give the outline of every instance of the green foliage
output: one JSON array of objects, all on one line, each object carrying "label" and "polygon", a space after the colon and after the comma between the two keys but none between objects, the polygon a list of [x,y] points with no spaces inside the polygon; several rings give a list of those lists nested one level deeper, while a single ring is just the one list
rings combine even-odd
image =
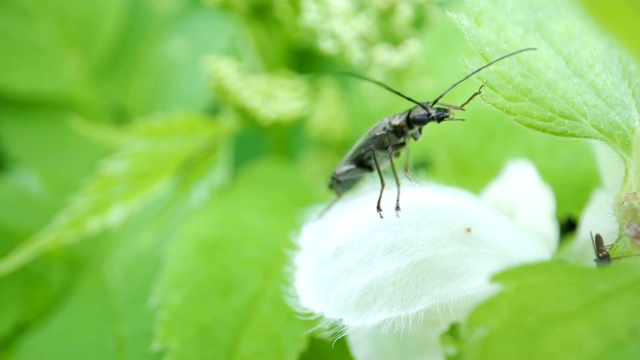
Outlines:
[{"label": "green foliage", "polygon": [[[0,86],[3,95],[13,100],[37,99],[59,104],[72,104],[84,109],[97,105],[100,100],[92,78],[93,73],[105,65],[102,61],[109,55],[123,23],[123,8],[125,1],[104,1],[97,4],[82,1],[66,2],[30,2],[8,1],[2,3],[0,10],[0,47],[12,56],[3,56],[0,64],[3,70]],[[92,28],[91,34],[84,29]]]},{"label": "green foliage", "polygon": [[637,266],[626,266],[619,264],[602,269],[590,268],[554,262],[528,266],[508,271],[495,277],[495,281],[503,284],[502,292],[476,309],[460,330],[462,337],[460,358],[471,359],[518,358],[523,359],[635,359],[640,351],[638,336],[640,320],[635,299],[640,295],[640,272]]},{"label": "green foliage", "polygon": [[345,360],[349,360],[353,359],[349,352],[345,339],[341,338],[335,341],[331,341],[324,339],[312,338],[306,351],[300,356],[299,360],[320,360],[324,359]]},{"label": "green foliage", "polygon": [[[224,163],[225,138],[231,133],[211,119],[189,116],[179,116],[165,119],[153,119],[136,123],[124,131],[122,136],[126,138],[118,152],[105,160],[97,171],[74,197],[69,205],[44,229],[22,243],[8,255],[0,260],[0,275],[13,271],[48,249],[66,243],[72,243],[84,237],[118,225],[133,212],[150,200],[180,184],[180,179],[190,176],[190,172],[202,162],[213,165],[208,172],[225,174],[216,168]],[[219,176],[209,176],[205,173],[199,173],[202,182],[213,178],[214,184],[220,182]],[[189,183],[190,188],[202,187],[207,185]]]},{"label": "green foliage", "polygon": [[[283,295],[287,286],[284,268],[289,260],[285,250],[291,246],[288,235],[297,224],[298,208],[312,200],[310,189],[294,168],[270,160],[246,168],[234,184],[188,222],[167,255],[166,263],[153,300],[158,311],[159,321],[156,336],[156,347],[165,352],[168,359],[296,359],[306,343],[305,335],[314,323],[299,319],[292,308],[288,306]],[[256,187],[262,181],[264,186]]]},{"label": "green foliage", "polygon": [[[177,2],[173,1],[2,1],[0,7],[0,81],[0,359],[134,358],[293,359],[350,358],[344,339],[334,346],[307,333],[316,322],[299,319],[286,302],[288,251],[307,207],[332,197],[325,187],[330,173],[355,141],[377,121],[412,105],[376,87],[336,75],[340,71],[354,71],[376,77],[413,98],[428,101],[466,73],[465,58],[477,59],[464,36],[482,56],[473,66],[519,48],[537,45],[539,52],[523,54],[491,68],[478,77],[488,86],[484,99],[504,113],[474,101],[463,115],[468,121],[427,126],[421,143],[410,145],[417,175],[477,191],[495,176],[506,160],[516,157],[532,158],[557,195],[559,216],[578,216],[598,178],[589,144],[548,136],[513,123],[559,135],[602,140],[613,146],[633,167],[637,151],[637,77],[632,63],[595,29],[586,15],[563,2],[491,2],[351,1],[341,7],[319,0]],[[530,333],[554,333],[562,340],[573,334],[597,351],[636,351],[635,345],[608,347],[616,341],[624,341],[634,319],[629,310],[635,271],[624,267],[597,271],[552,264],[506,274],[498,279],[507,283],[505,310],[493,308],[493,301],[477,311],[467,325],[462,352],[471,357],[498,346],[500,336],[510,340],[518,320],[531,319]],[[612,21],[595,0],[588,3],[594,15],[633,49],[634,20]],[[442,100],[457,105],[481,84],[472,78]],[[535,314],[526,312],[528,285],[544,298]],[[548,321],[550,315],[569,320],[552,332],[536,314]],[[443,11],[459,12],[464,35]],[[487,325],[492,331],[478,339],[474,330]],[[555,280],[554,287],[543,287],[544,280]]]},{"label": "green foliage", "polygon": [[134,217],[131,225],[105,236],[101,236],[81,245],[77,250],[82,256],[74,265],[74,281],[64,286],[64,295],[59,297],[46,318],[40,320],[37,327],[21,336],[12,348],[12,355],[19,359],[43,359],[89,358],[102,359],[127,358],[135,359],[158,358],[160,354],[150,352],[154,315],[148,305],[149,294],[160,262],[160,248],[176,222],[160,223],[155,219],[158,209],[156,205]]},{"label": "green foliage", "polygon": [[39,318],[50,310],[52,304],[69,285],[69,275],[54,266],[49,262],[44,265],[40,264],[30,266],[27,270],[0,278],[0,319],[0,348],[8,347],[20,334],[24,323],[36,323]]}]

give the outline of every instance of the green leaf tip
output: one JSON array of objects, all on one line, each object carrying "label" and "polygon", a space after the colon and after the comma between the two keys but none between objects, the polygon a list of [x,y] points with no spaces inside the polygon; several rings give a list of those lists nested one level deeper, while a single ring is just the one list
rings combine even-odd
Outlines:
[{"label": "green leaf tip", "polygon": [[128,126],[122,133],[122,143],[114,154],[102,161],[95,173],[87,179],[83,186],[72,198],[67,206],[59,212],[49,224],[0,259],[0,276],[13,272],[41,254],[53,248],[78,241],[85,237],[119,225],[148,202],[166,193],[175,194],[187,187],[189,192],[186,197],[190,201],[195,197],[203,197],[211,187],[224,181],[220,168],[228,164],[225,160],[228,155],[227,139],[232,131],[231,127],[208,117],[187,115],[178,115],[145,119]]},{"label": "green leaf tip", "polygon": [[640,122],[638,103],[638,92],[640,85],[637,68],[631,59],[609,39],[599,32],[586,13],[568,1],[526,1],[491,0],[481,2],[467,1],[464,14],[454,15],[472,46],[486,61],[499,55],[526,46],[537,47],[538,51],[517,56],[504,66],[495,66],[478,75],[486,86],[496,92],[484,98],[493,106],[512,115],[517,122],[532,129],[559,136],[593,139],[607,143],[628,162],[634,149],[637,129]]}]

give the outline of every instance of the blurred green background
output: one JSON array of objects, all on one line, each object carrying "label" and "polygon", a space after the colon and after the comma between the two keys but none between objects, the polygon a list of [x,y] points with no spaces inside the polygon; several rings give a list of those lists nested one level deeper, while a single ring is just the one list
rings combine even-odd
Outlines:
[{"label": "blurred green background", "polygon": [[[309,207],[332,200],[327,184],[331,172],[358,137],[383,117],[410,108],[411,104],[377,87],[336,74],[346,70],[372,76],[416,99],[430,100],[469,71],[464,61],[475,56],[446,12],[464,11],[463,1],[345,1],[343,7],[323,0],[180,1],[176,0],[38,1],[5,0],[0,5],[0,252],[0,359],[118,358],[237,359],[300,359],[350,358],[343,339],[335,343],[311,337],[308,332],[316,323],[300,319],[285,302],[287,250]],[[464,114],[466,121],[427,126],[422,140],[411,146],[413,168],[419,177],[478,191],[497,174],[506,159],[531,157],[556,193],[560,222],[575,221],[599,179],[588,143],[556,138],[520,127],[504,115],[476,99]],[[635,1],[582,0],[582,4],[602,30],[639,58],[640,8]],[[478,88],[478,80],[471,79],[443,99],[457,105]]]}]

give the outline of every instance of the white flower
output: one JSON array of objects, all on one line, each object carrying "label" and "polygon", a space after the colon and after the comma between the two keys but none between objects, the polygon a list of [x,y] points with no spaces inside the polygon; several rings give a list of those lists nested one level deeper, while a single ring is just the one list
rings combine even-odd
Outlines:
[{"label": "white flower", "polygon": [[481,197],[456,188],[440,185],[403,183],[401,198],[402,212],[398,218],[393,214],[395,195],[394,187],[388,186],[384,196],[385,219],[377,217],[375,205],[379,188],[371,187],[341,199],[327,214],[304,225],[298,240],[299,249],[294,257],[293,283],[298,305],[303,310],[320,316],[327,322],[344,328],[353,354],[359,359],[382,359],[443,358],[443,351],[439,344],[439,337],[452,321],[461,320],[473,306],[499,289],[489,281],[492,275],[512,266],[549,259],[555,251],[558,239],[557,223],[554,219],[555,203],[551,190],[540,178],[532,164],[526,161],[514,161],[508,165],[499,178],[490,185]]}]

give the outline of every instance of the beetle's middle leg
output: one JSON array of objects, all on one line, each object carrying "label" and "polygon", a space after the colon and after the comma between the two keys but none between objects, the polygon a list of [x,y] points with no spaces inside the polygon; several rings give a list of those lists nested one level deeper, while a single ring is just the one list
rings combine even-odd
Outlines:
[{"label": "beetle's middle leg", "polygon": [[399,176],[396,170],[396,168],[393,160],[394,148],[390,146],[388,153],[390,160],[392,171],[396,181],[397,189],[396,205],[395,207],[396,215],[399,216],[400,208],[400,188],[401,188]]},{"label": "beetle's middle leg", "polygon": [[[385,182],[383,174],[381,170],[375,153],[376,149],[372,149],[372,155],[376,169],[380,179],[381,186],[379,196],[377,203],[377,211],[381,219],[382,218],[383,218],[382,214],[381,201],[383,193],[385,186]],[[395,175],[395,170],[394,173]]]}]

